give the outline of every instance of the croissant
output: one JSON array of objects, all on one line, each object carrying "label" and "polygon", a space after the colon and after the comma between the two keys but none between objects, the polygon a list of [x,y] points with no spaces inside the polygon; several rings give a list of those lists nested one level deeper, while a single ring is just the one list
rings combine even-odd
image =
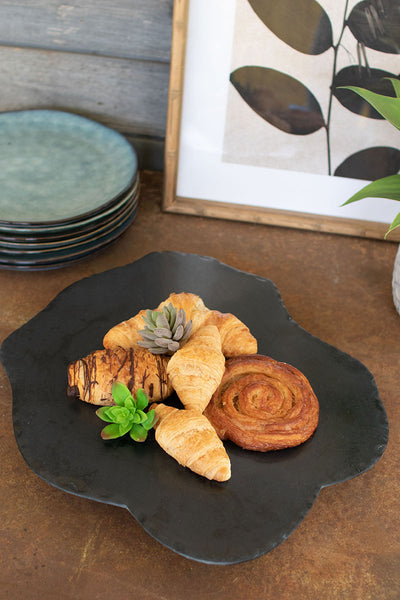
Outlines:
[{"label": "croissant", "polygon": [[71,363],[68,368],[68,395],[77,397],[86,402],[98,405],[115,405],[111,393],[112,383],[117,380],[125,384],[135,395],[139,387],[143,389],[151,401],[163,400],[174,392],[166,372],[169,357],[152,354],[144,348],[126,351],[122,347],[114,350],[98,350],[81,359]]},{"label": "croissant", "polygon": [[[227,358],[236,355],[257,353],[257,341],[246,326],[235,316],[229,313],[222,313],[218,311],[209,309],[205,306],[203,301],[197,294],[183,292],[181,293],[173,293],[155,309],[159,311],[171,302],[177,309],[184,308],[187,320],[193,320],[192,334],[204,325],[215,325],[221,333],[222,351]],[[118,324],[108,331],[103,340],[104,348],[115,348],[120,346],[126,349],[137,347],[137,342],[142,338],[138,332],[144,325],[142,317],[146,310],[141,310],[138,314],[131,318]]]},{"label": "croissant", "polygon": [[221,339],[218,329],[213,324],[199,328],[190,338],[189,341],[170,358],[167,368],[167,375],[174,389],[185,408],[196,409],[202,413],[220,383],[225,367],[225,359],[221,349]]},{"label": "croissant", "polygon": [[146,312],[145,310],[141,310],[138,314],[128,320],[120,322],[109,330],[105,335],[103,339],[103,346],[107,349],[114,349],[120,347],[128,350],[131,348],[139,348],[137,342],[142,339],[139,330],[143,329],[144,323],[142,317]]},{"label": "croissant", "polygon": [[208,419],[198,411],[189,409],[179,409],[160,404],[151,405],[155,410],[158,419],[154,427],[156,440],[162,448],[180,464],[190,469],[194,472],[211,480],[225,481],[231,477],[231,469],[230,460],[222,443]]},{"label": "croissant", "polygon": [[[141,335],[137,332],[145,326],[142,318],[146,312],[143,308],[138,314],[131,318],[118,324],[109,330],[104,337],[103,344],[105,348],[114,348],[120,346],[126,349],[137,346],[137,341],[141,339]],[[177,309],[183,308],[185,312],[187,320],[192,319],[195,329],[203,322],[203,312],[207,310],[201,298],[195,294],[189,293],[171,293],[167,299],[159,304],[155,310],[160,311],[171,302]]]},{"label": "croissant", "polygon": [[204,325],[215,325],[219,330],[221,338],[222,349],[224,356],[229,357],[257,353],[257,340],[250,332],[247,326],[234,315],[229,313],[222,313],[215,310],[209,311],[204,321]]},{"label": "croissant", "polygon": [[317,427],[319,415],[319,403],[306,377],[294,367],[263,355],[250,355],[233,358],[226,361],[226,368],[220,384],[204,412],[222,440],[229,439],[243,448],[250,450],[266,451],[296,446],[307,440],[313,433]]}]

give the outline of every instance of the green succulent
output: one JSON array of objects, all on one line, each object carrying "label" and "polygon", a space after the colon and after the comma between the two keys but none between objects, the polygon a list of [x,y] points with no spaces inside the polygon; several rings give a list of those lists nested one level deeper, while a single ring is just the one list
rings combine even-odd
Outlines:
[{"label": "green succulent", "polygon": [[102,439],[108,440],[121,437],[128,433],[132,439],[137,442],[142,442],[146,440],[149,431],[154,425],[157,419],[154,409],[144,412],[149,403],[149,400],[143,389],[138,389],[135,400],[129,389],[123,384],[117,381],[112,384],[112,395],[116,404],[112,406],[101,407],[96,411],[96,415],[101,419],[109,424],[102,429],[101,434]]}]

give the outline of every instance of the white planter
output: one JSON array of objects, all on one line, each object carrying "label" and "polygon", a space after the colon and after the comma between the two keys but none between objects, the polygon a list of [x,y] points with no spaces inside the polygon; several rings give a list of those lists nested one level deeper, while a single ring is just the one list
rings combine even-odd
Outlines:
[{"label": "white planter", "polygon": [[392,286],[393,298],[394,304],[396,308],[398,313],[400,314],[400,244],[395,259],[393,271]]}]

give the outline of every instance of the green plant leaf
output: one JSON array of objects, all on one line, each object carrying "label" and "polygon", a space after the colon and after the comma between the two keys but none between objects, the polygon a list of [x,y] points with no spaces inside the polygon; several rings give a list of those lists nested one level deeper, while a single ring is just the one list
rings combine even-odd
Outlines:
[{"label": "green plant leaf", "polygon": [[130,410],[135,410],[135,404],[134,400],[132,396],[125,398],[124,404],[125,408],[129,409]]},{"label": "green plant leaf", "polygon": [[137,392],[136,397],[136,405],[138,410],[143,410],[147,407],[149,402],[148,398],[143,389],[139,388]]},{"label": "green plant leaf", "polygon": [[116,423],[120,424],[126,421],[130,414],[130,412],[128,408],[118,406],[114,406],[109,408],[108,407],[107,413],[106,413],[110,420],[110,422]]},{"label": "green plant leaf", "polygon": [[124,424],[120,424],[119,427],[119,435],[122,436],[129,432],[132,427],[132,421],[129,421]]},{"label": "green plant leaf", "polygon": [[114,422],[115,424],[118,413],[120,407],[116,406],[110,406],[112,407],[107,407],[105,411],[104,410],[104,415],[108,417],[109,422]]},{"label": "green plant leaf", "polygon": [[106,422],[112,423],[114,422],[112,418],[109,416],[108,415],[108,408],[110,407],[102,407],[96,410],[96,415],[101,419]]},{"label": "green plant leaf", "polygon": [[379,198],[383,198],[400,201],[400,175],[396,174],[383,178],[377,180],[365,186],[348,199],[342,206],[343,206],[362,199],[375,197]]},{"label": "green plant leaf", "polygon": [[121,382],[115,381],[112,385],[111,393],[116,404],[120,406],[125,406],[125,400],[130,397],[132,398],[131,394],[128,388],[123,384]]},{"label": "green plant leaf", "polygon": [[142,425],[136,424],[134,425],[133,425],[130,431],[130,436],[134,441],[139,442],[143,442],[146,440],[147,436],[147,431]]},{"label": "green plant leaf", "polygon": [[396,228],[400,226],[400,213],[398,213],[398,214],[393,221],[390,226],[384,237],[386,238],[388,234]]},{"label": "green plant leaf", "polygon": [[141,410],[137,410],[136,413],[140,418],[140,419],[139,423],[143,423],[147,418],[147,416],[145,412]]},{"label": "green plant leaf", "polygon": [[[143,389],[139,389],[137,393],[137,401],[133,398],[128,388],[123,384],[119,382],[115,382],[112,387],[113,397],[117,404],[112,406],[102,407],[96,411],[97,416],[103,420],[109,423],[101,432],[101,437],[106,440],[121,437],[129,432],[132,440],[141,442],[146,440],[148,430],[154,422],[154,409],[145,414],[144,409],[149,405],[149,400]],[[146,423],[146,427],[142,427],[142,423]]]},{"label": "green plant leaf", "polygon": [[154,425],[157,421],[157,419],[156,414],[154,409],[150,409],[152,410],[149,410],[146,416],[146,420],[142,423],[143,428],[147,430],[150,430]]},{"label": "green plant leaf", "polygon": [[103,440],[113,439],[117,438],[121,436],[120,431],[120,426],[116,424],[112,423],[114,424],[110,424],[103,428],[101,432],[101,436]]},{"label": "green plant leaf", "polygon": [[400,98],[400,80],[395,78],[387,78],[392,84],[397,98]]},{"label": "green plant leaf", "polygon": [[347,89],[355,92],[370,104],[389,122],[398,129],[400,129],[400,98],[396,97],[386,96],[372,92],[366,89],[355,86],[344,86],[338,89]]}]

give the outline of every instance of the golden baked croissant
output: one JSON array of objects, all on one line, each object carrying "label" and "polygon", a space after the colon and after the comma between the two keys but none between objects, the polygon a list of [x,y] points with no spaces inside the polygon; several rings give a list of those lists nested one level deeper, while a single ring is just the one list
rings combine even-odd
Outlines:
[{"label": "golden baked croissant", "polygon": [[[218,311],[209,309],[205,306],[203,301],[197,294],[183,292],[181,293],[171,293],[167,299],[159,304],[155,310],[159,311],[170,303],[177,309],[184,308],[187,320],[193,320],[192,334],[201,326],[211,324],[216,326],[220,331],[222,343],[222,352],[226,357],[257,353],[257,341],[246,326],[235,316],[229,313],[222,313]],[[137,342],[142,338],[138,332],[145,326],[142,318],[145,314],[145,310],[141,310],[138,314],[128,320],[122,322],[110,329],[104,337],[103,344],[105,348],[115,348],[120,346],[126,349],[137,347]]]},{"label": "golden baked croissant", "polygon": [[257,353],[257,340],[250,332],[247,326],[234,315],[229,313],[222,313],[215,310],[209,311],[204,320],[203,325],[215,325],[218,329],[220,333],[223,354],[227,357],[239,356],[240,355]]},{"label": "golden baked croissant", "polygon": [[185,345],[173,354],[168,363],[167,370],[168,377],[174,389],[185,408],[194,409],[203,412],[220,382],[225,368],[225,359],[221,349],[221,338],[217,327],[213,325],[208,325],[199,328],[189,339]]},{"label": "golden baked croissant", "polygon": [[[120,346],[127,349],[136,347],[138,340],[142,339],[138,332],[144,328],[143,316],[145,316],[147,310],[143,309],[133,317],[116,325],[107,332],[103,340],[103,344],[105,348],[114,348]],[[187,321],[192,320],[196,326],[203,320],[202,311],[207,311],[201,298],[195,294],[189,293],[171,293],[167,300],[161,302],[155,310],[159,311],[170,303],[177,309],[183,308],[186,315]],[[195,316],[193,313],[198,310]]]},{"label": "golden baked croissant", "polygon": [[231,469],[230,460],[221,440],[206,417],[196,410],[184,409],[179,409],[161,404],[156,404],[151,406],[154,410],[158,419],[154,427],[156,440],[165,451],[182,465],[189,468],[194,472],[211,480],[225,481],[231,477]]},{"label": "golden baked croissant", "polygon": [[68,395],[77,397],[86,402],[98,405],[115,405],[111,393],[111,388],[114,381],[118,380],[129,388],[132,394],[136,394],[139,388],[143,389],[151,401],[163,400],[173,393],[172,386],[168,379],[166,371],[169,357],[154,355],[145,349],[141,348],[126,350],[120,347],[113,350],[98,350],[81,359],[71,363],[68,368]]},{"label": "golden baked croissant", "polygon": [[263,355],[250,355],[232,358],[226,361],[226,367],[221,383],[204,412],[222,440],[229,439],[241,447],[251,450],[266,451],[296,446],[307,440],[313,433],[317,427],[319,415],[319,403],[306,377],[295,367]]},{"label": "golden baked croissant", "polygon": [[105,335],[103,339],[103,346],[107,349],[114,349],[120,347],[128,350],[131,348],[139,348],[137,342],[142,339],[139,330],[143,329],[144,325],[142,317],[147,312],[143,309],[136,315],[128,320],[120,322],[109,330]]}]

